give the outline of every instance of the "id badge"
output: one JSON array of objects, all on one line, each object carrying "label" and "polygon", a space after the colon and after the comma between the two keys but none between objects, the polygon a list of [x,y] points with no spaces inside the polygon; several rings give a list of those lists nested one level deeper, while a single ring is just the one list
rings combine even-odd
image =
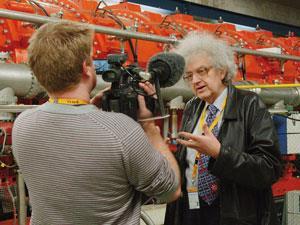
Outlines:
[{"label": "id badge", "polygon": [[200,207],[199,196],[198,191],[189,191],[188,193],[189,209],[199,209]]}]

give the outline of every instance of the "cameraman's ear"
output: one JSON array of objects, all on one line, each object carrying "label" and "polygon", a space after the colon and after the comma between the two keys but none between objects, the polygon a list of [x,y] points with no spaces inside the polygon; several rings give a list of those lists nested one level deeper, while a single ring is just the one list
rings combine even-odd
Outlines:
[{"label": "cameraman's ear", "polygon": [[88,74],[88,66],[86,60],[85,60],[82,65],[82,75],[85,76]]},{"label": "cameraman's ear", "polygon": [[85,59],[82,65],[83,76],[93,76],[93,73],[90,71],[94,70],[93,65],[90,61],[88,58],[86,61]]}]

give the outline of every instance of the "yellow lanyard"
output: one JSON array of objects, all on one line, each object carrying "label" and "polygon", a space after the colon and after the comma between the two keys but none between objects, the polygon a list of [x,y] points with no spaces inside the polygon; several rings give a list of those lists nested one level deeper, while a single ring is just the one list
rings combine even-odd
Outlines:
[{"label": "yellow lanyard", "polygon": [[84,100],[79,99],[65,98],[49,98],[48,102],[49,101],[51,103],[63,104],[78,105],[84,105],[89,104],[89,102]]},{"label": "yellow lanyard", "polygon": [[[213,129],[218,123],[221,117],[221,115],[224,109],[226,104],[227,99],[226,97],[222,104],[221,109],[218,114],[216,118],[214,120],[209,127],[209,130],[212,131]],[[206,106],[202,112],[199,120],[199,129],[203,129],[202,128],[204,124],[204,120],[206,116],[207,106],[206,104]]]},{"label": "yellow lanyard", "polygon": [[[223,102],[221,108],[221,112],[220,110],[217,116],[214,120],[209,127],[209,130],[212,131],[212,130],[218,123],[221,117],[221,115],[224,109],[226,104],[227,98],[225,98]],[[194,165],[193,167],[192,176],[192,183],[196,182],[195,181],[196,176],[198,169],[198,162],[200,159],[200,154],[201,153],[197,152]],[[203,110],[200,117],[199,122],[199,129],[201,129],[202,128],[204,124],[204,120],[206,116],[207,104],[206,106]]]}]

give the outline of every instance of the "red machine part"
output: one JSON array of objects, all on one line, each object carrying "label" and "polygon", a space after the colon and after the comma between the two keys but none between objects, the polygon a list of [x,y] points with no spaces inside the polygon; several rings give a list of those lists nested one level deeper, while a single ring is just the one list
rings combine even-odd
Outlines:
[{"label": "red machine part", "polygon": [[16,175],[15,174],[15,169],[14,162],[10,146],[11,146],[12,142],[11,136],[13,123],[11,122],[1,122],[0,120],[0,145],[1,147],[0,152],[1,150],[0,159],[0,186],[3,185],[7,185],[7,183],[11,183],[15,182]]},{"label": "red machine part", "polygon": [[300,190],[300,179],[294,176],[294,175],[297,170],[293,162],[296,160],[296,155],[286,155],[288,156],[283,156],[283,160],[285,161],[285,166],[283,174],[283,176],[272,186],[273,194],[276,197],[283,196],[286,192],[294,190]]}]

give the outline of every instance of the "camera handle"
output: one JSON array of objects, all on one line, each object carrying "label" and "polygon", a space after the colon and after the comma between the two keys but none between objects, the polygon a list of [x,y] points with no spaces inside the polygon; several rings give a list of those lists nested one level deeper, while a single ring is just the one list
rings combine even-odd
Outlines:
[{"label": "camera handle", "polygon": [[166,116],[164,107],[162,98],[160,89],[160,85],[158,76],[155,74],[154,73],[153,78],[154,82],[156,91],[157,99],[159,110],[161,114],[162,117]]}]

